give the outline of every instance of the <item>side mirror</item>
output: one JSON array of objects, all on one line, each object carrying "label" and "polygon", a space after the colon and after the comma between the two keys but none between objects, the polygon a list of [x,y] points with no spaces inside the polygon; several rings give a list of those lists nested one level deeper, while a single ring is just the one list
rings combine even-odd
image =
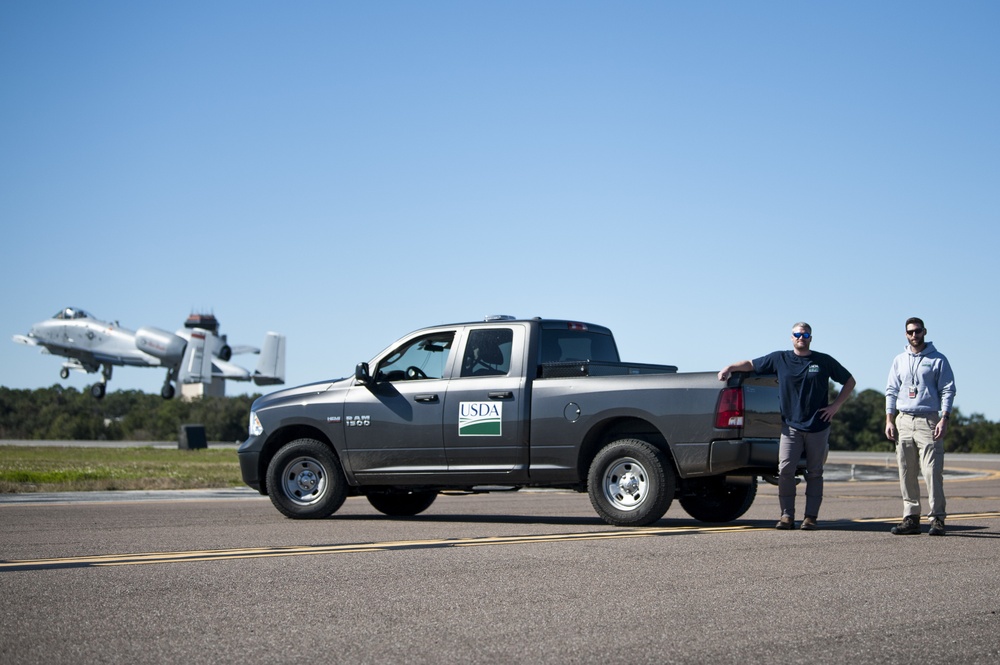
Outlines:
[{"label": "side mirror", "polygon": [[357,364],[355,372],[355,378],[357,382],[363,385],[369,385],[372,381],[368,363],[362,362]]}]

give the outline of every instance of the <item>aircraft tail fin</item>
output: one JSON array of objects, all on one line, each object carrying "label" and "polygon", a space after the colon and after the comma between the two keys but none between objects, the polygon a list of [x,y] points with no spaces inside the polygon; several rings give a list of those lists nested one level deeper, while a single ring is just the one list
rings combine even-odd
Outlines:
[{"label": "aircraft tail fin", "polygon": [[273,332],[268,332],[265,338],[253,378],[254,383],[258,385],[272,385],[285,384],[285,357],[286,339],[284,335]]},{"label": "aircraft tail fin", "polygon": [[191,333],[190,339],[186,346],[178,376],[180,382],[185,384],[202,383],[210,383],[212,379],[212,353],[206,349],[206,333],[197,329]]}]

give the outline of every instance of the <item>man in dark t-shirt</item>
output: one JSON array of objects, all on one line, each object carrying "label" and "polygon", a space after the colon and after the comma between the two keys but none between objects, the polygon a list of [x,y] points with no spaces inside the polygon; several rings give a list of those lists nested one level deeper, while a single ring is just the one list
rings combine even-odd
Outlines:
[{"label": "man in dark t-shirt", "polygon": [[[804,451],[806,455],[806,509],[801,529],[816,529],[818,513],[823,498],[823,466],[827,457],[830,421],[853,392],[856,382],[850,373],[832,356],[810,350],[812,335],[810,325],[801,322],[794,324],[792,332],[792,350],[774,352],[758,358],[732,363],[718,373],[719,380],[724,381],[735,371],[777,375],[778,379],[782,427],[779,448],[779,501],[781,516],[776,529],[794,529],[795,503],[795,475],[798,461]],[[833,403],[829,403],[829,380],[842,384],[843,388]]]}]

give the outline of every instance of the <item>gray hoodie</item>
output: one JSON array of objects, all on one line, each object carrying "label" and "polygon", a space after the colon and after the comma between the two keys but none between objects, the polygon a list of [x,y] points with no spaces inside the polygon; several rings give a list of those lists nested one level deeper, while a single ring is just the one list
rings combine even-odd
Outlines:
[{"label": "gray hoodie", "polygon": [[[927,414],[950,413],[956,391],[953,372],[946,357],[935,349],[933,343],[927,342],[923,350],[918,354],[913,353],[908,344],[904,352],[895,357],[889,373],[886,390],[886,413],[892,414],[898,411],[913,414]],[[915,387],[916,397],[910,397],[910,386]]]}]

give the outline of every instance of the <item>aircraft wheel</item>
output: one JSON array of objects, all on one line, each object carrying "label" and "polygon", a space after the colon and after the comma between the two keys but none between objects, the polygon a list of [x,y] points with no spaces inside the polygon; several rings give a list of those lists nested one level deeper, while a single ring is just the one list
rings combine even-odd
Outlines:
[{"label": "aircraft wheel", "polygon": [[170,384],[165,384],[161,389],[161,398],[168,400],[174,397],[175,391],[174,387]]},{"label": "aircraft wheel", "polygon": [[62,368],[60,372],[60,377],[64,380],[68,379],[69,375],[69,370],[66,368]]},{"label": "aircraft wheel", "polygon": [[90,391],[91,395],[96,399],[100,400],[105,396],[106,388],[105,384],[101,383],[96,383],[91,386]]}]

